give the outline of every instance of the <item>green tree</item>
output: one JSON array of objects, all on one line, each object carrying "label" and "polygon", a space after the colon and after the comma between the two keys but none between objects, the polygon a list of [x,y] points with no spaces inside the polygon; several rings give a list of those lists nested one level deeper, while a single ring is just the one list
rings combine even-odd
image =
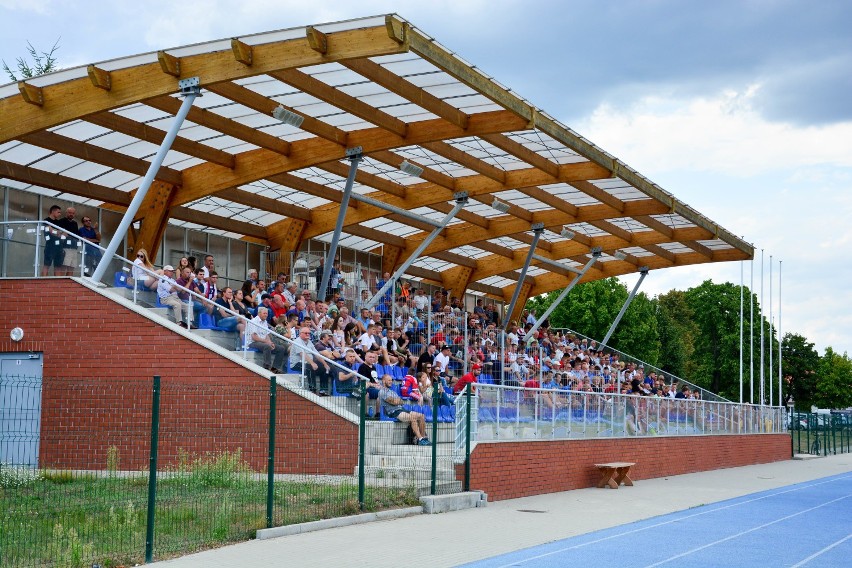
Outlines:
[{"label": "green tree", "polygon": [[1,61],[4,70],[13,81],[17,81],[34,77],[59,70],[58,63],[55,53],[59,48],[59,38],[49,50],[40,52],[27,41],[27,50],[32,61],[31,63],[21,56],[16,59],[16,65],[20,78],[9,66],[5,60]]},{"label": "green tree", "polygon": [[835,409],[852,407],[852,363],[846,353],[840,355],[834,352],[829,346],[820,360],[814,403],[821,408]]},{"label": "green tree", "polygon": [[693,312],[686,300],[685,292],[677,290],[671,291],[656,297],[658,334],[660,341],[661,356],[660,365],[663,370],[684,378],[695,375],[696,366],[693,360],[695,338],[699,332],[697,326],[693,320],[694,316]]},{"label": "green tree", "polygon": [[740,338],[739,331],[740,287],[730,283],[716,284],[708,280],[697,287],[687,290],[685,294],[686,301],[693,313],[693,320],[698,330],[694,343],[695,374],[687,378],[699,385],[733,400],[739,398],[739,372]]},{"label": "green tree", "polygon": [[814,347],[814,343],[810,342],[802,335],[791,333],[786,333],[782,342],[782,371],[784,375],[785,402],[787,399],[787,395],[792,396],[796,408],[800,410],[809,410],[815,401],[817,382],[817,372],[821,363],[819,354]]},{"label": "green tree", "polygon": [[[581,284],[575,287],[554,310],[548,319],[552,328],[567,328],[596,340],[602,340],[615,319],[628,295],[626,287],[615,277]],[[635,297],[609,342],[609,347],[619,350],[652,364],[658,364],[660,349],[656,318],[656,307],[653,300],[641,293]],[[526,307],[535,310],[539,316],[551,305],[562,291],[558,290],[529,300]]]}]

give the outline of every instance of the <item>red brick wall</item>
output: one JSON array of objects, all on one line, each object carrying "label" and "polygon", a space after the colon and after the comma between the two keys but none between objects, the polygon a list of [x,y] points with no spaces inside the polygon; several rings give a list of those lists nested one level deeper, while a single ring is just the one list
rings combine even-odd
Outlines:
[{"label": "red brick wall", "polygon": [[[636,462],[636,466],[631,471],[631,478],[637,480],[785,460],[791,457],[790,437],[786,434],[764,434],[760,435],[741,435],[578,440],[484,443],[478,444],[471,455],[471,488],[485,491],[492,501],[596,486],[600,474],[593,464],[620,461]],[[463,479],[463,466],[457,466],[458,479]]]},{"label": "red brick wall", "polygon": [[[105,469],[107,450],[113,444],[119,449],[120,469],[147,468],[149,453],[152,376],[160,374],[162,383],[159,456],[161,464],[175,463],[180,449],[196,455],[240,448],[244,457],[257,472],[267,468],[269,381],[69,279],[41,279],[37,280],[0,280],[0,330],[6,339],[0,341],[1,352],[35,351],[44,353],[40,461],[42,466],[88,469]],[[276,471],[284,473],[351,474],[357,462],[357,426],[284,389],[278,389]],[[25,330],[25,339],[18,344],[8,339],[8,331],[17,325]]]}]

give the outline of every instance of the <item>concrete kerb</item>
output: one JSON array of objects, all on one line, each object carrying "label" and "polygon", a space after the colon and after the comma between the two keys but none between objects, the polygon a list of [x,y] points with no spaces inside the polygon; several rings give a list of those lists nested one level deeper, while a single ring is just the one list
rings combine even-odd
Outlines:
[{"label": "concrete kerb", "polygon": [[412,507],[382,511],[316,521],[257,530],[256,539],[261,540],[306,533],[333,528],[356,525],[376,521],[397,519],[422,514],[424,511],[422,506]]},{"label": "concrete kerb", "polygon": [[257,530],[256,539],[261,540],[306,533],[328,529],[356,525],[376,521],[397,519],[422,514],[434,514],[487,506],[487,494],[481,491],[466,492],[431,496],[424,496],[420,498],[421,506],[402,508],[322,520]]}]

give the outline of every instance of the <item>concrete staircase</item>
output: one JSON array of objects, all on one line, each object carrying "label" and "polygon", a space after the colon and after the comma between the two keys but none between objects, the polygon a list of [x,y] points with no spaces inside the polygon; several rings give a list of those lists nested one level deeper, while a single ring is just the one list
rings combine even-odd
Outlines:
[{"label": "concrete staircase", "polygon": [[[376,486],[405,486],[413,484],[421,495],[429,493],[431,484],[431,470],[432,446],[415,446],[410,443],[407,424],[393,421],[367,421],[366,426],[365,455],[365,477],[368,484]],[[238,333],[206,329],[185,330],[181,328],[180,333],[188,333],[213,352],[241,363],[249,370],[269,379],[269,372],[261,367],[262,354],[254,351],[242,352]],[[462,491],[462,483],[456,480],[453,458],[453,445],[455,434],[455,425],[451,423],[439,423],[437,440],[433,440],[438,453],[437,460],[436,481],[440,493],[455,493]],[[356,424],[360,413],[360,401],[346,397],[319,397],[301,387],[301,376],[294,374],[278,374],[275,381],[293,392]],[[134,308],[156,320],[163,320],[174,326],[169,308],[158,307],[155,292],[136,292]],[[99,289],[132,305],[135,296],[132,289],[118,288]],[[432,439],[432,423],[427,423],[427,436]],[[358,478],[358,463],[353,466],[353,477]]]}]

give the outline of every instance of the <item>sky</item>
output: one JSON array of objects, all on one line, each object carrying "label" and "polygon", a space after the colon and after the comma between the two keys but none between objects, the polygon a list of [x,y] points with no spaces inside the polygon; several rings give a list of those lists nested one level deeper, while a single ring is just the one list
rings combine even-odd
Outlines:
[{"label": "sky", "polygon": [[[650,295],[696,286],[706,280],[751,284],[767,315],[782,331],[802,334],[822,353],[829,346],[839,353],[852,351],[852,207],[852,2],[845,0],[768,0],[699,2],[682,0],[556,1],[465,0],[314,2],[283,0],[199,1],[0,0],[0,57],[12,66],[30,42],[42,52],[59,40],[59,65],[69,67],[187,44],[273,30],[395,12],[465,59],[756,248],[755,263],[719,263],[652,271],[640,289]],[[639,275],[622,279],[631,288]]]}]

